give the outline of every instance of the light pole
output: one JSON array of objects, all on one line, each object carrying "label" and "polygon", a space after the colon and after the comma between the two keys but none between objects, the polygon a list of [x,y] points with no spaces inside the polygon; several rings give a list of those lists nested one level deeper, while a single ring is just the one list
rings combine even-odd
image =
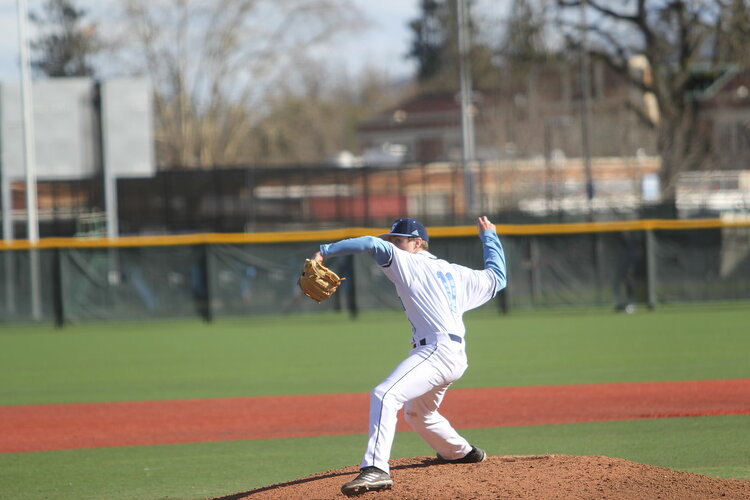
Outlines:
[{"label": "light pole", "polygon": [[30,285],[32,318],[36,321],[42,320],[41,302],[39,256],[37,245],[39,236],[35,150],[33,111],[33,97],[30,74],[29,53],[29,46],[27,34],[27,28],[28,14],[26,0],[17,0],[18,26],[23,124],[24,159],[26,179],[27,238],[30,245],[29,255],[30,259]]},{"label": "light pole", "polygon": [[28,14],[26,0],[17,0],[21,87],[23,126],[24,157],[26,178],[27,231],[27,238],[32,246],[36,245],[39,237],[37,202],[37,193],[36,170],[34,143],[33,94],[31,83],[29,65],[29,46],[27,34],[27,24]]},{"label": "light pole", "polygon": [[588,50],[587,29],[587,20],[586,16],[587,6],[587,0],[581,0],[580,18],[581,26],[581,119],[582,145],[582,155],[584,164],[586,183],[586,193],[589,217],[592,218],[592,200],[594,196],[594,189],[591,164],[590,151],[590,96],[591,92],[590,85],[590,67]]},{"label": "light pole", "polygon": [[468,24],[469,16],[467,0],[457,0],[459,59],[460,83],[461,120],[462,130],[462,161],[464,176],[465,198],[465,211],[467,215],[475,213],[475,184],[472,170],[472,164],[475,159],[475,141],[472,98],[472,86],[470,70],[469,51],[471,42]]}]

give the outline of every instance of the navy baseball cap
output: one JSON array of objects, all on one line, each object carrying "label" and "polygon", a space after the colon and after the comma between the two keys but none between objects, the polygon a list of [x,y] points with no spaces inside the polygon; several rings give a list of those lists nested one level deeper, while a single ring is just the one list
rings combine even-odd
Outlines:
[{"label": "navy baseball cap", "polygon": [[400,218],[393,222],[390,233],[381,234],[380,237],[394,236],[415,237],[419,237],[425,241],[429,241],[428,235],[424,225],[415,219],[407,218]]}]

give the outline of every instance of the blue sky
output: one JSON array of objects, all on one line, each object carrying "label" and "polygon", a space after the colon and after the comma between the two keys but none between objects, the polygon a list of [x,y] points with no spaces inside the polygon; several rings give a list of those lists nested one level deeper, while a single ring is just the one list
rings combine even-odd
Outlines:
[{"label": "blue sky", "polygon": [[[410,35],[407,23],[419,13],[419,0],[349,0],[368,16],[372,27],[346,39],[346,43],[337,44],[336,48],[327,53],[334,59],[338,58],[354,73],[366,63],[385,69],[391,77],[400,77],[410,75],[413,71],[413,64],[405,60],[403,56],[408,49]],[[0,0],[0,82],[18,79],[18,59],[17,0]],[[118,0],[78,0],[76,4],[88,9],[93,13],[89,6],[103,2],[110,2]],[[44,0],[27,0],[28,8],[35,11],[42,4]]]}]

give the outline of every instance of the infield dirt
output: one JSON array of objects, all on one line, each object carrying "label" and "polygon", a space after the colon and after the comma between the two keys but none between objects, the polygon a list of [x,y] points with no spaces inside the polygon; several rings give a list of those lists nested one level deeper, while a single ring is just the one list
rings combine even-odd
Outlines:
[{"label": "infield dirt", "polygon": [[[357,497],[366,500],[475,500],[484,499],[585,500],[602,499],[613,500],[667,499],[682,500],[750,500],[750,481],[714,478],[602,456],[539,455],[535,456],[489,456],[486,461],[479,464],[440,464],[433,458],[423,457],[394,460],[391,472],[394,483],[393,490],[366,493]],[[347,499],[340,491],[341,485],[354,477],[358,470],[357,465],[325,472],[308,477],[216,499],[221,500],[276,500]]]}]

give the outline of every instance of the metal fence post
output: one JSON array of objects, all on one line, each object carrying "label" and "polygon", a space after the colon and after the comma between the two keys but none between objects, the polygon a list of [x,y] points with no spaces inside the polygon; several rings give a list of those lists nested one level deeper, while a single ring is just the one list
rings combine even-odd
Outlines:
[{"label": "metal fence post", "polygon": [[655,307],[657,299],[656,289],[657,281],[656,245],[654,233],[652,229],[646,229],[646,254],[647,276],[647,305],[649,309],[653,309]]},{"label": "metal fence post", "polygon": [[58,247],[53,249],[53,280],[52,284],[54,324],[58,328],[63,328],[65,323],[65,319],[63,295],[63,284],[62,257],[61,255],[64,249]]},{"label": "metal fence post", "polygon": [[346,269],[349,273],[347,290],[348,300],[348,308],[351,319],[356,319],[358,312],[358,308],[356,296],[356,287],[355,264],[354,255],[350,255],[346,257]]},{"label": "metal fence post", "polygon": [[497,295],[499,310],[501,314],[506,315],[509,313],[509,309],[508,290],[507,285],[506,288],[502,289]]},{"label": "metal fence post", "polygon": [[530,280],[531,300],[534,306],[541,305],[543,296],[541,273],[540,273],[538,264],[540,259],[539,254],[538,237],[531,236],[529,241]]},{"label": "metal fence post", "polygon": [[197,306],[200,315],[204,321],[210,323],[213,319],[212,309],[211,278],[212,274],[211,269],[210,244],[206,243],[199,246],[201,250],[199,271],[200,275],[200,280],[203,284],[202,297],[200,293],[196,296]]}]

